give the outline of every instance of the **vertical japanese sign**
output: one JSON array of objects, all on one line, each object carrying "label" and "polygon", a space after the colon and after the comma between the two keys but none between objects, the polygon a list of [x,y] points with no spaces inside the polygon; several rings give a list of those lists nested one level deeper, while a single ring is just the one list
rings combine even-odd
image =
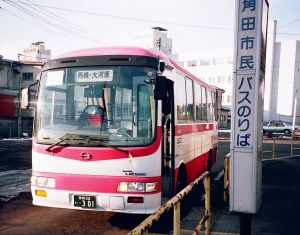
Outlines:
[{"label": "vertical japanese sign", "polygon": [[261,163],[259,159],[259,152],[261,148],[262,126],[264,77],[265,63],[266,34],[267,26],[268,4],[267,0],[236,0],[236,15],[235,38],[234,71],[234,79],[233,88],[234,96],[232,108],[232,116],[231,157],[231,179],[230,192],[232,196],[230,202],[230,210],[240,212],[255,213],[259,207],[260,201]]}]

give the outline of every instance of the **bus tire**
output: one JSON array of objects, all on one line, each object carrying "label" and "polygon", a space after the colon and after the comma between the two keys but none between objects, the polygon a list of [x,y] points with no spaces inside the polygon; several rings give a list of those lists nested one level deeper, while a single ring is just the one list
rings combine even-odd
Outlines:
[{"label": "bus tire", "polygon": [[[176,184],[176,194],[177,194],[181,191],[187,186],[187,182],[186,169],[184,165],[181,165],[179,169]],[[181,200],[180,207],[180,217],[182,217],[186,216],[189,210],[189,203],[188,196],[186,196]]]},{"label": "bus tire", "polygon": [[207,167],[207,171],[209,171],[210,173],[212,166],[212,153],[213,152],[209,151],[208,158]]},{"label": "bus tire", "polygon": [[176,194],[180,192],[180,191],[186,187],[186,171],[184,166],[180,166],[178,172],[178,174],[176,182]]}]

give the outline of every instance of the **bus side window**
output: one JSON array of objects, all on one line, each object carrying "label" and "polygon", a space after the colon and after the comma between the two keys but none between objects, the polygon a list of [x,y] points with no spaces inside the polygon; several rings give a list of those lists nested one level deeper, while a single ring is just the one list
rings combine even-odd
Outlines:
[{"label": "bus side window", "polygon": [[201,121],[202,119],[202,110],[201,93],[201,87],[200,85],[195,83],[194,90],[195,88],[195,93],[194,91],[195,96],[196,112],[196,119],[197,121]]},{"label": "bus side window", "polygon": [[215,92],[211,92],[212,98],[212,106],[213,112],[212,110],[213,116],[213,121],[217,121],[217,114],[218,116],[217,112],[218,111],[217,109],[216,98],[216,94]]},{"label": "bus side window", "polygon": [[187,108],[187,120],[190,121],[194,121],[194,102],[193,87],[193,83],[191,79],[186,78],[186,92]]},{"label": "bus side window", "polygon": [[176,95],[175,95],[177,110],[177,118],[180,124],[181,123],[186,123],[186,113],[187,115],[186,106],[186,95],[185,84],[185,80],[183,77],[179,77],[176,81],[175,83],[175,87]]},{"label": "bus side window", "polygon": [[202,121],[207,121],[207,88],[206,88],[202,86],[201,85],[202,89],[201,95],[202,99],[201,98],[202,102],[201,102],[202,104]]},{"label": "bus side window", "polygon": [[208,120],[209,122],[213,120],[213,116],[212,103],[211,91],[209,90],[207,90],[207,114]]}]

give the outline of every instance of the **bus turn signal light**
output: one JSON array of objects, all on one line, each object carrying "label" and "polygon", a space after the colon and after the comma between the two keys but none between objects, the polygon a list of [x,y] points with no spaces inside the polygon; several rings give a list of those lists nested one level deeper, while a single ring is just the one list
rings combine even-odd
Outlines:
[{"label": "bus turn signal light", "polygon": [[44,190],[35,190],[35,194],[38,196],[43,197],[47,197],[47,192]]}]

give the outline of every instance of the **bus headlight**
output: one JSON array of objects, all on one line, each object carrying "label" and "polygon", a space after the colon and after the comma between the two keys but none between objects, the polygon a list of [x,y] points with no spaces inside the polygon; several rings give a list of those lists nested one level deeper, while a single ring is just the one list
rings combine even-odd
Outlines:
[{"label": "bus headlight", "polygon": [[31,179],[31,185],[40,186],[40,187],[55,188],[55,179],[53,178],[44,177],[36,176],[32,176]]},{"label": "bus headlight", "polygon": [[150,182],[146,183],[140,182],[121,182],[118,184],[118,188],[117,191],[120,192],[154,192],[158,190],[159,182]]}]

